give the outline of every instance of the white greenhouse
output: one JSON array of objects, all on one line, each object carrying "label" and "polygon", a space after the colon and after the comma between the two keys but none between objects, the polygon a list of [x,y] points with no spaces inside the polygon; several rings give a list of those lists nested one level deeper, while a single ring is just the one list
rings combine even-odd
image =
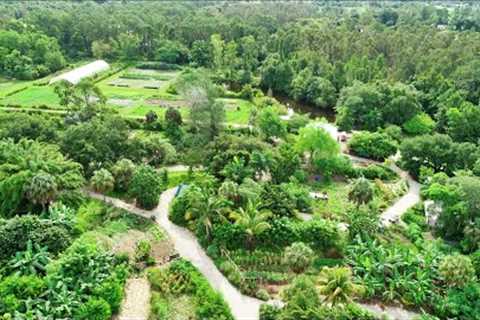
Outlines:
[{"label": "white greenhouse", "polygon": [[93,76],[97,74],[110,68],[109,64],[103,60],[98,60],[82,66],[69,71],[51,79],[49,83],[51,84],[63,80],[67,81],[72,84],[76,84],[85,78]]}]

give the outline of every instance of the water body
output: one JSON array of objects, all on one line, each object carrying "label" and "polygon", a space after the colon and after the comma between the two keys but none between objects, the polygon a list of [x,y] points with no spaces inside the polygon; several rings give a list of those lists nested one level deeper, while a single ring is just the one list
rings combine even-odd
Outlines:
[{"label": "water body", "polygon": [[302,114],[310,114],[310,118],[322,118],[320,117],[326,118],[330,122],[335,122],[336,114],[333,108],[321,108],[305,102],[295,100],[286,96],[282,95],[274,95],[274,98],[284,105],[291,108],[296,112]]}]

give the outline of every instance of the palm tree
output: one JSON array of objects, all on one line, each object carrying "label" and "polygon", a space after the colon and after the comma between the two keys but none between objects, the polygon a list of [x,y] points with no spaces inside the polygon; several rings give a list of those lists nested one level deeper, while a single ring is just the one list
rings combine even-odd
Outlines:
[{"label": "palm tree", "polygon": [[115,181],[112,175],[108,170],[104,169],[100,169],[100,170],[95,171],[91,179],[91,184],[94,190],[103,194],[104,194],[113,190]]},{"label": "palm tree", "polygon": [[231,217],[236,221],[234,222],[244,229],[247,236],[246,240],[247,242],[247,248],[253,249],[255,242],[255,237],[262,233],[272,226],[266,221],[271,217],[271,212],[267,211],[258,211],[259,202],[254,202],[250,200],[247,203],[246,208],[241,208],[236,212],[232,213]]},{"label": "palm tree", "polygon": [[58,190],[57,184],[54,176],[50,174],[43,171],[41,171],[33,176],[29,184],[25,185],[25,193],[27,197],[32,203],[41,205],[43,210],[47,209],[48,205],[54,200],[57,194]]},{"label": "palm tree", "polygon": [[355,181],[348,195],[349,199],[357,204],[357,208],[361,204],[365,204],[369,202],[373,199],[374,192],[373,188],[371,184],[368,180],[363,177],[361,177]]},{"label": "palm tree", "polygon": [[192,218],[203,227],[208,240],[212,239],[211,238],[211,233],[213,226],[215,220],[225,220],[223,213],[228,203],[228,201],[223,198],[214,196],[207,193],[203,191],[193,193],[195,194],[195,200],[194,198],[190,209],[187,213],[187,221],[190,217]]},{"label": "palm tree", "polygon": [[351,270],[346,267],[325,267],[320,274],[317,281],[320,293],[325,297],[323,300],[333,306],[346,304],[352,302],[352,296],[359,294],[363,291],[363,287],[353,283]]}]

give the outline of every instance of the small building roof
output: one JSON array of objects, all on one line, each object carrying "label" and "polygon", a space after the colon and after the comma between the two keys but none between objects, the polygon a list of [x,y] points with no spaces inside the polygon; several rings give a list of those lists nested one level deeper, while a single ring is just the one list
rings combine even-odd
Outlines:
[{"label": "small building roof", "polygon": [[51,84],[58,81],[63,80],[70,82],[72,84],[76,84],[85,78],[90,77],[101,72],[110,68],[109,64],[103,60],[98,60],[82,66],[69,71],[51,79],[49,83]]}]

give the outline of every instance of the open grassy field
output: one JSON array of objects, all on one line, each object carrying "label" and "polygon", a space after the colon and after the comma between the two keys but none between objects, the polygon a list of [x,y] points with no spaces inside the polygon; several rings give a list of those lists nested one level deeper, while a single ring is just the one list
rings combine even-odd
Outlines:
[{"label": "open grassy field", "polygon": [[52,107],[60,107],[58,96],[55,94],[53,86],[31,86],[21,91],[5,98],[1,101],[5,104],[19,105],[27,107],[45,105]]},{"label": "open grassy field", "polygon": [[[179,75],[181,71],[165,71],[128,68],[99,81],[97,85],[107,98],[107,105],[118,110],[121,115],[128,117],[143,117],[151,110],[156,112],[159,117],[163,117],[168,107],[172,106],[178,108],[185,118],[188,114],[188,107],[182,96],[167,92],[169,87]],[[28,108],[42,106],[47,106],[51,108],[61,108],[58,98],[54,91],[54,87],[49,85],[37,85],[46,81],[53,75],[34,81],[25,81],[6,79],[0,79],[0,103],[4,105],[14,105]],[[232,124],[247,124],[250,112],[254,105],[250,101],[232,98],[220,98],[225,105],[226,113],[226,122]]]}]

